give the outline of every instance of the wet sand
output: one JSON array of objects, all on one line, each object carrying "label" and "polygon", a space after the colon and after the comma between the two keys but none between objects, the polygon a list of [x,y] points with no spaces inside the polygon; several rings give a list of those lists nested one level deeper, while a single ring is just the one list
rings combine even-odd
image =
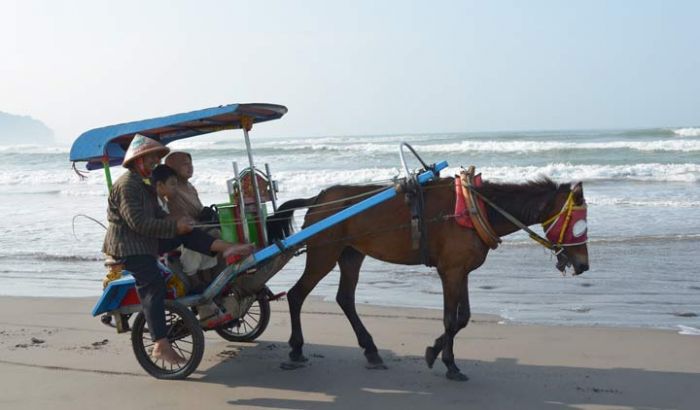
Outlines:
[{"label": "wet sand", "polygon": [[385,409],[389,408],[432,409],[693,409],[700,408],[700,338],[669,331],[642,329],[563,327],[499,324],[499,318],[479,315],[455,339],[456,364],[472,379],[466,382],[447,381],[443,364],[438,360],[432,370],[426,366],[422,353],[442,331],[441,311],[360,305],[360,313],[389,369],[368,370],[349,324],[335,304],[309,299],[303,315],[306,354],[310,361],[304,369],[282,370],[279,365],[287,360],[289,325],[286,302],[274,302],[271,324],[256,343],[230,343],[208,331],[205,356],[198,370],[185,381],[162,381],[151,378],[139,367],[132,353],[129,334],[118,334],[89,315],[95,299],[0,297],[0,409],[48,409],[56,410],[97,407],[103,409],[171,409],[176,408],[229,409],[247,408],[268,409]]}]

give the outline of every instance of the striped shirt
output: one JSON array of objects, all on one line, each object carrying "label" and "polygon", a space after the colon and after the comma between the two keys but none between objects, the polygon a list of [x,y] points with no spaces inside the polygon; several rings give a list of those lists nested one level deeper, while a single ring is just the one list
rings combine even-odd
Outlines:
[{"label": "striped shirt", "polygon": [[158,256],[158,238],[168,239],[176,236],[176,221],[164,219],[165,214],[160,208],[154,188],[144,183],[143,179],[137,172],[129,170],[118,179],[113,186],[108,199],[107,219],[109,223],[102,250],[105,254],[118,258],[136,255],[149,255]]}]

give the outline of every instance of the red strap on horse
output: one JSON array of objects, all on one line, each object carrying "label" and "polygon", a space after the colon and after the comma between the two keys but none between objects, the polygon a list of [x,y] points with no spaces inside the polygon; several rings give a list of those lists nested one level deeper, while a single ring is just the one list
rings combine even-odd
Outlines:
[{"label": "red strap on horse", "polygon": [[488,220],[486,206],[484,202],[479,196],[471,195],[468,189],[469,186],[480,187],[483,183],[480,174],[474,174],[474,167],[472,166],[466,171],[463,170],[460,175],[455,177],[455,187],[456,195],[455,216],[456,222],[460,225],[475,230],[480,238],[486,245],[492,249],[496,249],[501,240],[493,230]]},{"label": "red strap on horse", "polygon": [[463,194],[462,190],[461,181],[457,176],[454,180],[455,186],[455,198],[456,196],[455,209],[454,214],[456,223],[462,226],[467,228],[474,229],[473,223],[469,215]]}]

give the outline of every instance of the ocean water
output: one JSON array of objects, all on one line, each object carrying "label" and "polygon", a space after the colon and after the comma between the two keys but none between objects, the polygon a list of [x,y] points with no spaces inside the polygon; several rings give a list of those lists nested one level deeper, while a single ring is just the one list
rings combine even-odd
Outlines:
[{"label": "ocean water", "polygon": [[[503,245],[490,254],[485,264],[469,276],[473,312],[498,314],[510,321],[529,323],[649,327],[675,329],[690,335],[700,324],[700,127],[628,130],[462,133],[360,136],[257,138],[254,131],[251,136],[257,164],[269,163],[280,188],[280,201],[313,195],[332,184],[383,182],[400,174],[398,142],[410,142],[427,162],[446,160],[452,165],[443,175],[455,173],[459,166],[475,165],[487,180],[519,182],[545,174],[560,182],[582,180],[589,207],[589,249],[591,270],[578,277],[560,276],[549,253],[519,233],[506,237]],[[104,269],[100,252],[104,231],[98,224],[76,215],[85,214],[104,222],[107,192],[101,170],[92,172],[86,181],[79,180],[68,164],[68,146],[21,146],[0,146],[0,295],[69,296],[99,296]],[[442,286],[435,270],[425,267],[401,266],[366,260],[356,295],[359,302],[442,309]],[[195,175],[192,181],[205,203],[221,202],[225,197],[225,179],[232,175],[231,161],[246,162],[241,132],[232,131],[173,143],[173,148],[189,150],[194,157]],[[299,277],[304,267],[304,255],[294,259],[268,283],[274,291],[287,290]],[[337,289],[338,271],[329,274],[312,293],[333,300]],[[299,226],[304,213],[296,212]],[[114,167],[114,178],[122,172]]]}]

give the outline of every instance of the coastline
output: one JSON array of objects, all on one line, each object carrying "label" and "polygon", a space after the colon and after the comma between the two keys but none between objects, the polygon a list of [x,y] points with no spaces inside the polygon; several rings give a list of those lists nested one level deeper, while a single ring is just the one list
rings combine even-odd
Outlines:
[{"label": "coastline", "polygon": [[314,409],[337,408],[455,408],[504,409],[696,408],[700,395],[695,387],[700,384],[700,345],[696,337],[681,335],[674,331],[650,329],[503,324],[497,316],[479,315],[455,339],[455,356],[458,365],[471,378],[467,383],[451,382],[444,377],[444,367],[439,360],[428,370],[423,358],[424,349],[443,331],[440,310],[358,305],[358,310],[389,368],[388,370],[368,370],[351,328],[336,304],[309,298],[302,313],[308,367],[292,371],[279,369],[288,352],[289,321],[286,302],[273,302],[271,323],[256,343],[230,343],[207,331],[205,356],[198,370],[185,381],[158,381],[146,375],[133,356],[128,333],[119,335],[88,314],[95,298],[37,298],[1,296],[0,301],[0,407],[29,410],[49,406],[57,410],[98,405],[103,409],[131,407],[136,408],[293,408]]}]

